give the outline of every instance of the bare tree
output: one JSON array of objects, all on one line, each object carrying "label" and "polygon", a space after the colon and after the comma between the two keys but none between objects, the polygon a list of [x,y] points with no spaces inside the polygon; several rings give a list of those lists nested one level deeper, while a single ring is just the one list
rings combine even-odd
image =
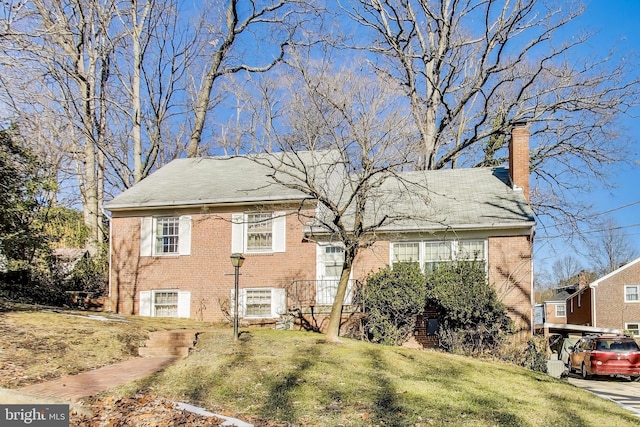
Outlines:
[{"label": "bare tree", "polygon": [[117,58],[113,65],[113,72],[117,75],[119,86],[112,88],[112,128],[114,132],[114,141],[107,149],[111,180],[118,188],[127,188],[147,176],[153,168],[162,165],[184,152],[184,122],[188,114],[187,89],[187,70],[196,58],[196,41],[200,34],[198,28],[191,30],[191,22],[181,18],[180,2],[176,0],[147,1],[135,0],[130,3],[128,8],[117,9],[121,31],[113,34]]},{"label": "bare tree", "polygon": [[593,232],[590,238],[584,240],[588,251],[587,257],[593,264],[593,268],[599,275],[604,275],[609,273],[638,257],[638,254],[621,227],[612,219],[607,219],[601,222],[600,228]]},{"label": "bare tree", "polygon": [[295,43],[294,38],[299,26],[304,22],[302,19],[308,11],[314,9],[304,0],[253,1],[227,0],[223,2],[216,2],[210,5],[206,24],[205,41],[201,54],[205,59],[202,75],[198,80],[196,99],[194,107],[193,127],[187,151],[189,157],[198,156],[207,113],[210,110],[214,86],[221,77],[243,72],[256,73],[268,71],[284,58],[286,46]]},{"label": "bare tree", "polygon": [[[396,95],[396,88],[392,82],[385,82],[351,69],[333,69],[324,63],[292,62],[293,73],[281,77],[278,87],[287,87],[285,99],[278,91],[264,88],[252,92],[272,95],[253,106],[259,109],[256,117],[269,119],[252,130],[250,140],[265,140],[275,154],[258,156],[254,159],[272,169],[272,178],[285,187],[295,189],[317,202],[317,214],[305,221],[311,221],[309,239],[337,243],[344,249],[344,258],[338,287],[333,303],[326,338],[329,342],[338,340],[343,304],[354,261],[360,250],[369,246],[378,238],[376,232],[383,227],[411,217],[409,212],[399,215],[394,206],[401,202],[408,203],[415,196],[417,203],[426,203],[419,195],[423,191],[415,191],[420,184],[401,179],[398,173],[407,165],[407,157],[399,142],[409,140],[414,131],[405,107]],[[313,161],[300,157],[301,153],[313,153]],[[262,113],[264,109],[271,111],[270,115]],[[406,187],[412,187],[414,191],[406,192]],[[261,133],[259,138],[256,133],[259,127]]]},{"label": "bare tree", "polygon": [[[25,115],[42,114],[51,116],[60,115],[66,122],[66,135],[74,144],[72,151],[78,172],[77,178],[84,210],[85,221],[90,230],[89,247],[95,251],[104,237],[101,208],[103,197],[105,159],[103,151],[107,140],[107,90],[114,47],[108,36],[113,20],[114,3],[110,1],[98,2],[53,2],[45,0],[35,0],[24,4],[7,29],[2,40],[3,52],[9,57],[3,65],[10,63],[14,67],[13,76],[20,74],[28,79],[27,90],[24,94],[12,93],[14,101],[24,101],[15,107],[27,109],[20,112]],[[36,102],[27,98],[40,98]]]},{"label": "bare tree", "polygon": [[565,285],[571,285],[568,282],[575,278],[583,269],[581,263],[573,256],[569,255],[557,260],[553,263],[552,268],[556,281],[557,287],[561,287]]},{"label": "bare tree", "polygon": [[616,60],[615,55],[591,59],[581,57],[578,50],[587,44],[590,35],[571,32],[571,39],[563,40],[561,32],[583,12],[581,5],[535,0],[354,0],[346,3],[344,10],[360,28],[358,44],[350,47],[376,54],[371,59],[380,74],[397,81],[411,107],[411,112],[419,133],[416,149],[418,167],[429,169],[464,166],[489,166],[501,163],[505,160],[504,142],[513,124],[525,120],[532,125],[531,169],[538,182],[532,193],[532,203],[539,216],[551,213],[574,226],[576,221],[588,219],[582,209],[567,207],[569,198],[565,193],[584,185],[585,181],[604,176],[607,164],[624,159],[626,141],[617,134],[616,120],[638,102],[639,80],[632,63]]}]

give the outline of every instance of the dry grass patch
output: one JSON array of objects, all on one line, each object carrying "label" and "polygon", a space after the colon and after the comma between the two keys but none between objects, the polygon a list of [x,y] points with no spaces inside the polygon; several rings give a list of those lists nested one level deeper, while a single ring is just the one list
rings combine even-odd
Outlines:
[{"label": "dry grass patch", "polygon": [[0,387],[15,388],[54,378],[95,368],[137,356],[137,348],[143,344],[150,331],[168,329],[191,328],[209,328],[209,324],[186,320],[144,318],[78,311],[58,310],[43,310],[28,306],[14,306],[9,310],[0,313],[0,333],[3,338],[0,342]]},{"label": "dry grass patch", "polygon": [[637,425],[637,419],[616,405],[546,375],[498,362],[483,361],[434,352],[388,347],[344,339],[341,344],[327,344],[319,334],[288,331],[254,330],[242,334],[240,343],[234,343],[230,331],[213,331],[200,336],[198,347],[188,358],[158,374],[119,390],[116,394],[129,395],[136,392],[152,392],[169,399],[190,402],[214,411],[228,410],[263,425],[268,421],[304,426],[369,426],[373,425],[400,426],[454,425],[459,426],[557,426]]}]

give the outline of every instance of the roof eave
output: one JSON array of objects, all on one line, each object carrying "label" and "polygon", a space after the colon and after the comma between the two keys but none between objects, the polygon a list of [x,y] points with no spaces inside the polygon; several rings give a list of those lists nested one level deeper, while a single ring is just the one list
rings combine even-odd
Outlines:
[{"label": "roof eave", "polygon": [[629,262],[621,267],[620,267],[612,272],[596,280],[589,284],[588,288],[596,288],[599,284],[601,282],[608,279],[609,278],[630,267],[639,262],[640,262],[640,257],[636,259]]},{"label": "roof eave", "polygon": [[196,206],[216,207],[227,206],[238,206],[250,204],[276,204],[286,202],[303,202],[309,198],[303,197],[286,197],[258,198],[240,198],[213,200],[203,200],[185,201],[177,202],[173,201],[130,204],[106,204],[105,209],[112,211],[128,211],[171,208],[176,209],[181,209],[192,208]]},{"label": "roof eave", "polygon": [[[405,233],[416,232],[452,230],[465,231],[498,230],[511,230],[516,229],[531,230],[535,230],[536,221],[525,221],[527,222],[507,223],[479,224],[434,225],[430,225],[422,227],[418,227],[414,225],[406,226],[391,226],[378,228],[376,232],[384,233],[401,232]],[[303,230],[306,235],[316,235],[331,234],[331,231],[321,226],[315,225],[306,225]]]}]

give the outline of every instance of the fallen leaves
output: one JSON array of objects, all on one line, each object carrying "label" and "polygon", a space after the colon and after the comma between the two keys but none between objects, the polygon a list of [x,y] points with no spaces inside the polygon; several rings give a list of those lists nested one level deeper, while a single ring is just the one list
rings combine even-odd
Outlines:
[{"label": "fallen leaves", "polygon": [[95,401],[89,408],[94,416],[72,413],[70,417],[70,425],[81,427],[134,427],[180,426],[189,427],[200,426],[204,427],[219,426],[225,421],[219,418],[200,415],[184,410],[178,410],[173,402],[148,394],[118,399],[108,398]]}]

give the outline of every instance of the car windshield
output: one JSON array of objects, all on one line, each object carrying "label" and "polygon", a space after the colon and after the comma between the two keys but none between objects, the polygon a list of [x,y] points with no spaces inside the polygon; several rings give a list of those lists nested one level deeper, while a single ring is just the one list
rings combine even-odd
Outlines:
[{"label": "car windshield", "polygon": [[635,341],[629,340],[602,340],[597,342],[596,350],[622,351],[637,351],[639,350],[638,346]]}]

